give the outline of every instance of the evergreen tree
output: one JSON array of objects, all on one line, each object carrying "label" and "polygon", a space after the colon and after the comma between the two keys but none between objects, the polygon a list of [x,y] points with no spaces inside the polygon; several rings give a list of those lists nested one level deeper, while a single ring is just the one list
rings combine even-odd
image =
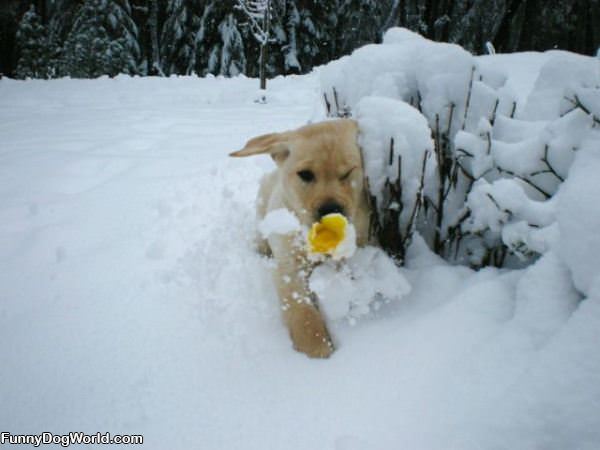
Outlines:
[{"label": "evergreen tree", "polygon": [[148,73],[151,75],[164,75],[160,59],[160,52],[158,34],[158,14],[159,16],[158,0],[150,0],[149,3],[148,10],[149,10],[147,23],[149,32],[149,50],[146,57],[149,62],[148,67]]},{"label": "evergreen tree", "polygon": [[246,59],[242,37],[237,27],[237,23],[232,13],[229,13],[219,25],[219,29],[222,41],[222,45],[219,74],[227,76],[236,76],[246,72]]},{"label": "evergreen tree", "polygon": [[[243,12],[235,7],[239,0],[1,0],[0,5],[0,70],[11,76],[53,77],[60,74],[85,77],[119,73],[164,74],[219,74],[232,75],[243,72],[250,76],[260,76],[259,67],[264,67],[263,74],[269,77],[279,74],[305,72],[350,52],[359,46],[379,40],[386,29],[392,26],[403,26],[434,40],[455,42],[476,53],[485,52],[484,45],[487,40],[500,52],[561,48],[594,55],[600,41],[600,0],[438,0],[270,0],[268,52],[263,52],[263,65],[254,63],[260,59],[261,45]],[[23,17],[32,4],[36,5],[38,15]],[[243,0],[248,5],[264,5],[268,0]],[[24,18],[17,43],[17,26],[20,16]]]},{"label": "evergreen tree", "polygon": [[138,28],[132,17],[132,10],[129,0],[113,0],[107,1],[109,33],[113,40],[113,47],[117,41],[120,54],[120,58],[126,63],[126,69],[123,73],[134,74],[139,74],[140,48],[138,37]]},{"label": "evergreen tree", "polygon": [[[282,51],[284,60],[283,65],[284,73],[294,73],[298,74],[302,72],[302,67],[299,61],[299,51],[297,41],[297,31],[300,21],[300,16],[295,1],[288,0],[283,2],[284,9],[280,26],[277,22],[274,25],[275,30],[274,34],[278,39],[280,47]],[[279,30],[281,26],[281,32]]]},{"label": "evergreen tree", "polygon": [[295,32],[297,39],[297,45],[299,61],[305,69],[326,63],[338,55],[335,50],[336,44],[335,34],[338,17],[338,1],[312,0],[301,0],[297,2],[299,18]]},{"label": "evergreen tree", "polygon": [[161,34],[160,57],[162,64],[162,69],[165,74],[183,74],[188,75],[194,72],[198,35],[200,31],[200,18],[197,13],[201,10],[197,2],[190,0],[173,0],[168,2],[166,12],[166,17]]},{"label": "evergreen tree", "polygon": [[49,78],[50,72],[49,62],[50,56],[46,28],[42,25],[40,16],[36,13],[34,5],[31,5],[30,9],[25,13],[19,25],[16,37],[18,50],[20,55],[15,72],[16,78]]},{"label": "evergreen tree", "polygon": [[47,24],[48,36],[48,42],[50,57],[49,65],[52,77],[65,75],[62,71],[62,59],[63,47],[70,31],[72,28],[74,19],[80,6],[77,0],[53,0],[47,4],[47,12],[48,20]]},{"label": "evergreen tree", "polygon": [[138,73],[139,48],[137,41],[137,29],[130,16],[131,11],[128,0],[86,0],[78,12],[74,21],[73,27],[67,38],[64,48],[62,62],[62,73],[75,77],[88,78],[97,77],[104,74],[115,76],[120,73],[133,74]]},{"label": "evergreen tree", "polygon": [[247,73],[247,69],[248,39],[244,39],[245,35],[240,28],[235,16],[234,1],[210,0],[206,4],[199,22],[200,26],[196,38],[197,45],[195,59],[195,72],[202,76],[209,73],[217,75],[235,76],[240,73]]},{"label": "evergreen tree", "polygon": [[343,55],[351,53],[354,49],[360,46],[377,41],[379,37],[379,30],[384,19],[385,11],[383,7],[384,2],[373,0],[342,0],[338,2],[336,19],[334,23],[334,34],[336,42],[334,53],[335,57],[339,57]]}]

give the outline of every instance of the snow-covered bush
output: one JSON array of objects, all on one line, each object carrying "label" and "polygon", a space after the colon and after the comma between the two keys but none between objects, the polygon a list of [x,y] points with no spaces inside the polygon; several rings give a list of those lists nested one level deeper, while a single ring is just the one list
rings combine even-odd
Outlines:
[{"label": "snow-covered bush", "polygon": [[[389,157],[391,135],[396,143],[404,138],[408,145],[401,153],[403,160],[417,160],[429,149],[434,157],[423,171],[423,186],[404,192],[403,205],[419,204],[416,226],[433,250],[447,259],[480,267],[485,265],[516,266],[526,263],[548,250],[557,239],[556,209],[554,197],[569,174],[569,169],[583,143],[591,140],[600,146],[600,60],[564,52],[550,52],[527,100],[520,98],[509,78],[512,74],[502,69],[497,56],[475,57],[457,45],[433,42],[405,29],[393,28],[386,33],[382,44],[364,46],[350,55],[327,65],[321,71],[322,100],[328,116],[355,117],[361,129],[361,140],[371,193],[378,200],[375,230],[390,226],[394,229],[383,236],[379,232],[380,243],[392,254],[402,256],[406,235],[406,209],[399,210],[396,221],[380,214],[382,198],[390,195],[387,180],[393,164],[383,165],[379,162]],[[406,121],[416,124],[426,124],[433,139],[433,148],[428,148],[412,139],[413,127],[402,126]],[[393,114],[380,100],[375,104],[372,95],[406,106]],[[363,120],[370,115],[377,118],[378,128],[371,127]],[[406,175],[413,183],[420,178],[402,171],[401,179]]]},{"label": "snow-covered bush", "polygon": [[[477,179],[467,199],[463,217],[468,216],[460,226],[461,232],[482,235],[497,248],[505,249],[523,262],[545,252],[557,238],[555,197],[568,175],[576,155],[586,141],[593,141],[597,147],[600,143],[598,114],[600,110],[600,63],[591,58],[567,54],[560,54],[551,58],[542,68],[531,93],[522,111],[513,118],[498,116],[495,122],[482,124],[477,133],[461,132],[456,136],[455,145],[461,156],[463,166],[473,179]],[[490,215],[496,215],[496,226],[489,222]]]},{"label": "snow-covered bush", "polygon": [[356,118],[360,125],[361,133],[359,139],[363,153],[366,181],[372,194],[370,200],[374,214],[371,222],[372,232],[376,234],[381,242],[386,242],[386,249],[397,261],[404,260],[404,253],[410,242],[417,222],[417,218],[423,204],[425,182],[432,180],[436,164],[433,154],[433,143],[430,130],[424,117],[413,107],[400,101],[385,97],[369,96],[361,99],[355,109]]}]

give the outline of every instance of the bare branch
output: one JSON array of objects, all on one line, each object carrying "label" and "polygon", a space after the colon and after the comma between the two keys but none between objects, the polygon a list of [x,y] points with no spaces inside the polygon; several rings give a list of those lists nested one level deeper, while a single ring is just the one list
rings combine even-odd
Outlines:
[{"label": "bare branch", "polygon": [[578,108],[582,110],[582,111],[590,116],[595,124],[600,124],[600,118],[594,115],[589,108],[584,105],[577,94],[575,94],[573,99],[565,96],[566,97],[562,97],[573,105],[573,109],[570,110],[563,114],[563,116],[574,110]]},{"label": "bare branch", "polygon": [[550,173],[554,175],[560,182],[564,182],[566,180],[562,176],[558,174],[549,161],[548,156],[549,150],[549,146],[545,145],[544,151],[544,155],[541,160],[544,162],[547,167],[547,169],[546,170],[542,170],[532,173],[531,176],[533,176],[544,173]]},{"label": "bare branch", "polygon": [[[269,39],[269,31],[266,25],[268,15],[270,15],[269,0],[236,0],[236,8],[242,10],[249,21],[253,35],[260,45],[265,45]],[[262,24],[258,22],[262,20]]]},{"label": "bare branch", "polygon": [[425,176],[426,170],[427,160],[429,156],[429,152],[430,151],[426,150],[423,156],[423,160],[421,172],[419,188],[417,192],[417,197],[407,225],[406,227],[405,234],[403,241],[403,246],[405,249],[412,238],[413,231],[412,230],[414,222],[423,202],[423,193]]},{"label": "bare branch", "polygon": [[535,183],[528,179],[520,175],[519,175],[512,171],[499,167],[501,166],[496,166],[497,170],[501,173],[503,173],[509,175],[522,181],[529,185],[539,192],[547,199],[551,197],[551,194],[547,192],[535,184]]},{"label": "bare branch", "polygon": [[471,68],[471,72],[468,90],[466,102],[464,115],[462,127],[462,130],[464,130],[466,126],[468,112],[470,107],[471,98],[474,78],[475,69],[475,65]]}]

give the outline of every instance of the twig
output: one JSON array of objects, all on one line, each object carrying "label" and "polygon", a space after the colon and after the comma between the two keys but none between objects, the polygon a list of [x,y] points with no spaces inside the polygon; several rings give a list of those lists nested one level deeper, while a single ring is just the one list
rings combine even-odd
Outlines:
[{"label": "twig", "polygon": [[424,154],[423,159],[420,181],[419,188],[417,192],[417,196],[405,231],[405,236],[403,242],[403,246],[405,249],[412,238],[413,230],[412,230],[414,221],[423,201],[423,197],[424,181],[426,169],[427,160],[429,155],[429,151],[427,149]]},{"label": "twig", "polygon": [[438,165],[438,175],[439,181],[437,207],[436,223],[434,237],[434,251],[439,255],[441,251],[441,244],[440,239],[441,227],[443,219],[443,214],[445,181],[445,159],[441,153],[439,138],[439,116],[437,113],[435,119],[436,124],[434,144],[435,144],[435,149]]},{"label": "twig", "polygon": [[502,208],[500,205],[497,201],[493,196],[493,195],[488,192],[486,195],[490,200],[497,208],[500,211],[504,213],[508,214],[508,215],[510,219],[513,215],[512,211],[508,210],[510,209]]},{"label": "twig", "polygon": [[452,242],[456,240],[456,245],[454,258],[457,258],[461,240],[469,232],[463,232],[461,229],[462,225],[471,215],[471,210],[467,207],[465,207],[464,211],[454,225],[448,227],[446,239],[444,240],[443,245],[446,246],[449,244],[449,248],[451,248]]},{"label": "twig", "polygon": [[497,111],[499,104],[499,98],[496,98],[495,104],[492,112],[492,116],[490,119],[490,123],[493,125],[495,122]]},{"label": "twig", "polygon": [[457,154],[459,152],[464,154],[462,155],[458,156],[460,157],[468,157],[473,158],[474,156],[473,154],[462,148],[457,148],[456,150]]},{"label": "twig", "polygon": [[501,166],[496,166],[496,168],[499,172],[504,173],[520,180],[526,183],[535,189],[539,192],[547,199],[551,197],[551,194],[550,194],[538,186],[530,180],[522,176],[515,173],[515,172],[499,167]]},{"label": "twig", "polygon": [[574,94],[574,99],[564,96],[563,98],[571,103],[574,107],[574,108],[570,110],[563,114],[563,116],[567,114],[575,109],[579,108],[580,109],[591,117],[594,123],[599,124],[600,124],[600,118],[596,117],[591,111],[591,110],[584,105],[581,101],[577,94]]},{"label": "twig", "polygon": [[365,189],[367,193],[367,199],[370,211],[369,222],[369,229],[368,231],[369,239],[374,236],[379,236],[379,219],[377,197],[371,194],[370,183],[368,176],[365,176],[364,182],[365,184]]},{"label": "twig", "polygon": [[326,93],[323,93],[323,96],[327,111],[327,115],[330,116],[331,114],[331,106],[328,100]]},{"label": "twig", "polygon": [[[378,231],[379,240],[386,251],[394,260],[399,265],[403,262],[404,254],[403,240],[401,235],[400,222],[400,215],[403,209],[403,201],[401,195],[401,158],[399,155],[398,162],[399,166],[398,171],[398,177],[394,182],[390,182],[389,177],[386,177],[383,192],[385,196],[382,211],[383,216],[381,221],[379,222]],[[394,139],[390,138],[388,165],[392,166],[395,158],[394,143]]]},{"label": "twig", "polygon": [[[396,181],[396,187],[397,197],[402,200],[402,182],[401,184],[402,176],[402,155],[398,155],[398,171]],[[403,202],[400,202],[398,213],[398,217],[402,213],[403,207]]]},{"label": "twig", "polygon": [[462,127],[461,126],[462,130],[464,130],[466,126],[467,117],[470,106],[471,97],[473,84],[475,69],[474,65],[471,69],[471,73],[470,78],[469,85],[466,102],[464,115]]},{"label": "twig", "polygon": [[554,175],[560,182],[564,182],[566,180],[560,175],[559,175],[550,163],[548,158],[549,146],[545,144],[544,155],[541,159],[544,162],[547,167],[547,169],[543,170],[541,170],[531,173],[530,176],[533,176],[545,173],[550,173]]},{"label": "twig", "polygon": [[451,132],[451,126],[452,124],[455,107],[456,105],[452,102],[450,105],[450,110],[448,123],[447,127],[446,136],[449,136]]},{"label": "twig", "polygon": [[425,208],[431,207],[431,209],[432,207],[437,215],[438,211],[437,207],[433,201],[428,196],[424,195],[424,199],[423,204]]},{"label": "twig", "polygon": [[511,111],[509,116],[512,120],[513,119],[516,111],[517,103],[516,101],[513,101],[513,103]]},{"label": "twig", "polygon": [[337,91],[335,88],[335,87],[332,88],[333,92],[334,100],[336,108],[336,114],[339,116],[340,107],[339,106]]},{"label": "twig", "polygon": [[475,181],[475,177],[464,168],[457,159],[456,164],[463,174],[471,181]]}]

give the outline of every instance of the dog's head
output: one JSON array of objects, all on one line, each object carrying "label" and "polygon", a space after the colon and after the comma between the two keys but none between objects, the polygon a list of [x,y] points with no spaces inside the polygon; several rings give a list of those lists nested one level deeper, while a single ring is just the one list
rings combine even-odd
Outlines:
[{"label": "dog's head", "polygon": [[281,178],[281,188],[285,205],[294,212],[304,224],[308,225],[329,213],[339,212],[352,220],[364,195],[363,171],[360,150],[357,143],[357,124],[352,120],[345,119],[312,124],[293,131],[263,135],[250,140],[243,149],[230,154],[239,157],[261,154],[270,154],[278,166]]}]

